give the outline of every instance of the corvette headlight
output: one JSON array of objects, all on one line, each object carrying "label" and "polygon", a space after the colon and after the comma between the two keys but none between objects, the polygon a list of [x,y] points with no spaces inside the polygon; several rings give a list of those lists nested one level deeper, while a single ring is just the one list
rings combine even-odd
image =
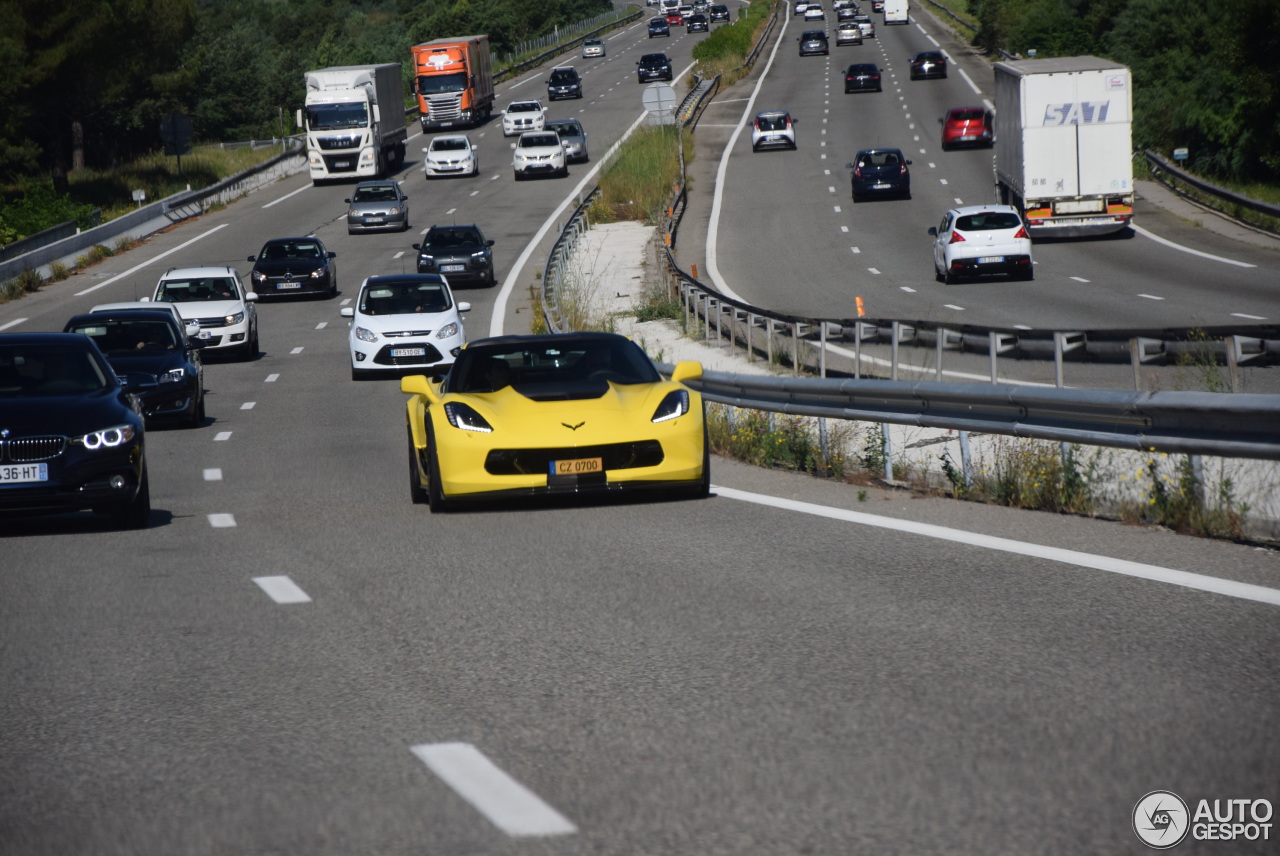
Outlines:
[{"label": "corvette headlight", "polygon": [[225,324],[229,326],[241,323],[245,320],[245,311],[241,311],[236,313],[227,315],[224,320]]},{"label": "corvette headlight", "polygon": [[449,338],[455,336],[458,332],[459,327],[456,322],[452,322],[443,326],[436,334],[436,338],[441,339]]},{"label": "corvette headlight", "polygon": [[687,390],[681,389],[668,393],[655,411],[650,421],[658,423],[682,416],[689,411],[689,395]]},{"label": "corvette headlight", "polygon": [[158,378],[158,383],[166,383],[181,382],[185,376],[185,369],[182,367],[177,367],[166,372]]},{"label": "corvette headlight", "polygon": [[356,327],[354,331],[355,336],[358,340],[373,343],[378,341],[377,335],[372,331],[362,327]]},{"label": "corvette headlight", "polygon": [[123,424],[100,430],[91,432],[73,439],[72,442],[82,446],[89,450],[95,450],[116,448],[131,442],[137,434],[133,425]]},{"label": "corvette headlight", "polygon": [[492,433],[493,429],[485,419],[471,407],[458,401],[445,404],[444,409],[447,419],[452,426],[461,430],[471,431],[483,433]]}]

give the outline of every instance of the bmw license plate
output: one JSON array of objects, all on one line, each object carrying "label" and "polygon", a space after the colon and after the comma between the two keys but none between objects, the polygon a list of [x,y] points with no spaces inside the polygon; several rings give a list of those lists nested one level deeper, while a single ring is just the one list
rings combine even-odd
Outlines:
[{"label": "bmw license plate", "polygon": [[301,289],[301,283],[293,282],[283,282],[276,284],[277,289],[284,290],[297,289]]},{"label": "bmw license plate", "polygon": [[981,257],[977,260],[979,264],[993,264],[1002,263],[1005,261],[1005,257],[1001,256],[989,256],[987,257]]},{"label": "bmw license plate", "polygon": [[440,269],[442,273],[460,272],[465,270],[465,265],[459,264],[451,264],[447,265],[442,265]]},{"label": "bmw license plate", "polygon": [[393,358],[420,356],[425,356],[425,348],[419,347],[415,348],[393,348],[390,353]]},{"label": "bmw license plate", "polygon": [[48,463],[35,463],[33,464],[11,465],[0,466],[0,483],[44,482],[48,480]]},{"label": "bmw license plate", "polygon": [[555,460],[550,463],[550,475],[576,475],[588,473],[597,473],[603,471],[603,459],[599,457],[594,458]]}]

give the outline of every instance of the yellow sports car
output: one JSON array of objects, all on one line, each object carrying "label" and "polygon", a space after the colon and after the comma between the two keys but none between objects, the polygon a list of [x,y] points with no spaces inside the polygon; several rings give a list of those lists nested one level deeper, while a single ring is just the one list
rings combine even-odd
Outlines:
[{"label": "yellow sports car", "polygon": [[509,336],[478,340],[465,346],[447,375],[437,382],[418,374],[402,378],[401,390],[410,396],[407,407],[410,490],[413,501],[439,512],[455,501],[487,497],[645,490],[665,491],[694,498],[708,495],[710,488],[709,456],[702,398],[680,382],[702,376],[699,362],[679,362],[670,381],[664,380],[644,351],[625,337],[607,333],[570,334]]}]

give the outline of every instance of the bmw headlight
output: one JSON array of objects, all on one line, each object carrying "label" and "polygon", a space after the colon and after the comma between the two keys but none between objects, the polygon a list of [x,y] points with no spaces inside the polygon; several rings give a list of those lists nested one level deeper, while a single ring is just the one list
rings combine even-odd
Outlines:
[{"label": "bmw headlight", "polygon": [[483,417],[468,405],[458,402],[445,403],[444,409],[447,419],[452,426],[461,430],[471,431],[483,433],[492,433],[493,429]]},{"label": "bmw headlight", "polygon": [[236,313],[227,315],[224,320],[225,324],[229,326],[241,323],[245,320],[245,311],[241,311]]},{"label": "bmw headlight", "polygon": [[371,343],[375,343],[379,340],[375,332],[363,327],[356,327],[354,331],[355,336],[358,340]]},{"label": "bmw headlight", "polygon": [[181,382],[185,376],[185,369],[182,367],[177,367],[166,372],[158,377],[158,383],[166,383]]},{"label": "bmw headlight", "polygon": [[441,339],[446,339],[457,335],[459,328],[458,322],[452,322],[443,326],[436,334],[436,338]]},{"label": "bmw headlight", "polygon": [[668,393],[655,411],[651,421],[655,423],[659,423],[682,416],[689,411],[689,395],[687,390],[679,389]]},{"label": "bmw headlight", "polygon": [[89,450],[94,450],[118,448],[131,442],[136,436],[135,426],[124,424],[92,432],[72,439],[73,443],[80,445]]}]

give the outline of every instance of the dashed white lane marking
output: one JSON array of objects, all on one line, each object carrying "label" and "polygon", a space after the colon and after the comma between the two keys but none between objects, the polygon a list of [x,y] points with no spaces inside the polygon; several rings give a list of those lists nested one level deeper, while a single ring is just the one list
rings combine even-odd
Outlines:
[{"label": "dashed white lane marking", "polygon": [[401,251],[399,252],[398,252],[393,255],[393,259],[398,259],[405,255],[405,251]]},{"label": "dashed white lane marking", "polygon": [[321,330],[327,328],[327,322],[321,322],[316,325],[315,330]]},{"label": "dashed white lane marking", "polygon": [[452,208],[445,212],[447,214],[445,215],[450,215],[456,212],[457,208]]},{"label": "dashed white lane marking", "polygon": [[291,355],[295,355],[299,354],[303,352],[304,348],[302,346],[293,348],[290,352]]},{"label": "dashed white lane marking", "polygon": [[829,192],[832,193],[836,192],[836,188],[833,186],[829,186],[828,189]]},{"label": "dashed white lane marking", "polygon": [[913,288],[905,286],[899,286],[900,290],[909,293],[916,293],[916,290]]},{"label": "dashed white lane marking", "polygon": [[296,195],[310,189],[315,185],[304,185],[303,187],[278,198],[262,206],[263,209],[267,209]]},{"label": "dashed white lane marking", "polygon": [[207,468],[203,470],[203,478],[207,481],[221,481],[223,478],[222,470],[219,468]]},{"label": "dashed white lane marking", "polygon": [[207,515],[208,523],[215,528],[232,528],[236,526],[236,522],[233,514],[227,513],[216,513]]},{"label": "dashed white lane marking", "polygon": [[279,377],[279,373],[271,373],[266,377],[264,382],[269,383],[273,383],[277,381]]},{"label": "dashed white lane marking", "polygon": [[944,307],[956,311],[965,311],[965,308],[957,305],[949,304],[944,304]]},{"label": "dashed white lane marking", "polygon": [[947,185],[948,183],[947,179],[940,179],[940,183],[943,185]]},{"label": "dashed white lane marking", "polygon": [[244,402],[240,407],[241,410],[252,410],[255,406],[256,402],[248,401],[250,402]]},{"label": "dashed white lane marking", "polygon": [[0,326],[0,331],[2,331],[22,323],[28,320],[27,318],[18,318]]},{"label": "dashed white lane marking", "polygon": [[854,247],[850,247],[852,253],[855,254],[860,254],[860,248],[856,246],[852,246]]},{"label": "dashed white lane marking", "polygon": [[275,602],[281,604],[288,604],[309,603],[312,599],[296,584],[288,576],[268,576],[252,578],[254,582]]},{"label": "dashed white lane marking", "polygon": [[954,203],[957,205],[963,205],[963,201],[962,199],[957,197],[958,198],[954,198]]},{"label": "dashed white lane marking", "polygon": [[350,304],[353,298],[345,298],[340,302],[340,306],[345,306]]},{"label": "dashed white lane marking", "polygon": [[1073,276],[1069,278],[1077,282],[1089,284],[1091,281],[1082,277],[1077,276]]},{"label": "dashed white lane marking", "polygon": [[1141,293],[1136,296],[1146,299],[1157,301],[1162,301],[1165,299],[1163,297],[1142,293]]},{"label": "dashed white lane marking", "polygon": [[1035,329],[1027,325],[1017,324],[1013,325],[1014,329],[1025,330],[1030,330]]},{"label": "dashed white lane marking", "polygon": [[847,233],[849,231],[849,227],[843,224],[840,228],[843,233]]},{"label": "dashed white lane marking", "polygon": [[834,213],[841,213],[842,211],[841,206],[838,205],[834,206],[833,205]]},{"label": "dashed white lane marking", "polygon": [[477,189],[476,191],[472,191],[470,194],[471,197],[477,196],[479,192]]},{"label": "dashed white lane marking", "polygon": [[1231,313],[1231,316],[1249,320],[1266,320],[1266,316],[1259,316],[1241,313]]},{"label": "dashed white lane marking", "polygon": [[512,837],[548,836],[576,833],[576,827],[563,816],[497,766],[472,745],[461,743],[413,745],[412,750],[431,771],[495,825]]},{"label": "dashed white lane marking", "polygon": [[1218,594],[1236,598],[1280,606],[1280,590],[1137,562],[1002,538],[919,522],[895,519],[713,486],[713,492],[722,497],[838,520],[1026,556]]},{"label": "dashed white lane marking", "polygon": [[230,439],[233,433],[229,431],[215,433],[214,440],[215,442],[220,441],[226,441]]},{"label": "dashed white lane marking", "polygon": [[881,272],[877,269],[873,267],[869,268],[868,267],[868,271],[874,275],[879,275]]}]

